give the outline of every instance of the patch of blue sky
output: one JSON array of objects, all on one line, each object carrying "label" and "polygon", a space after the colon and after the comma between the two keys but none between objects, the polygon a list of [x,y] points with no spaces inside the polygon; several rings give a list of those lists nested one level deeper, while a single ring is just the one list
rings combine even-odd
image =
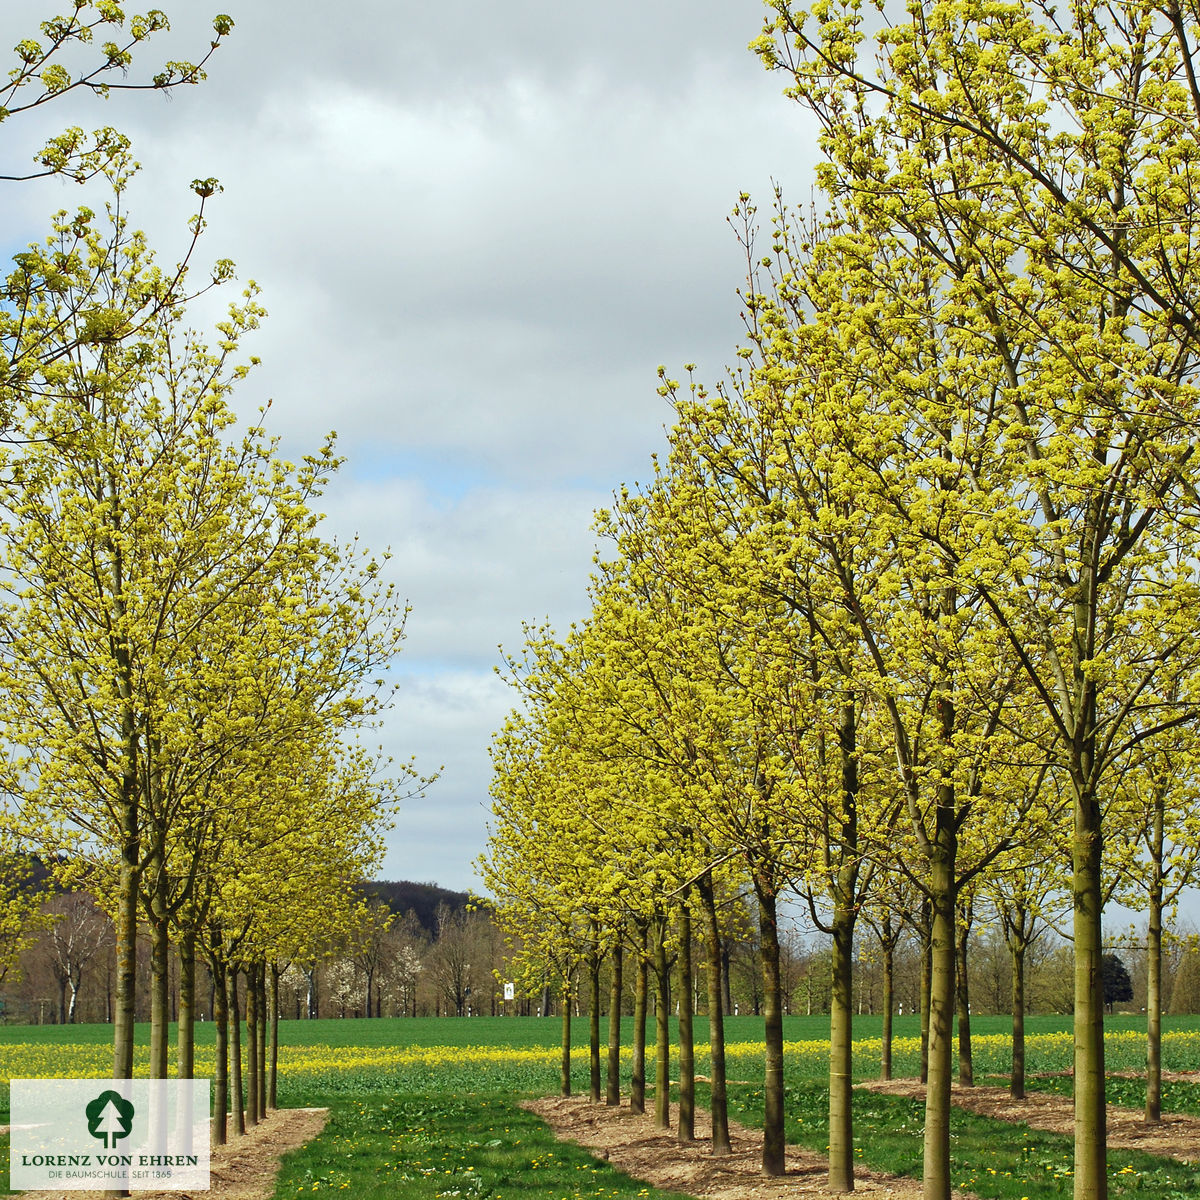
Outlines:
[{"label": "patch of blue sky", "polygon": [[357,482],[381,482],[400,479],[417,481],[424,487],[435,507],[449,507],[459,502],[473,490],[498,484],[498,478],[476,459],[445,452],[358,444],[345,450],[348,460],[343,470],[347,477]]}]

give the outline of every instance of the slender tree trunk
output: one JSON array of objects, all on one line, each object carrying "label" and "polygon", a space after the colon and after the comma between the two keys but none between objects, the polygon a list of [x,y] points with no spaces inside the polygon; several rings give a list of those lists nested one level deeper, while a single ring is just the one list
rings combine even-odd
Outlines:
[{"label": "slender tree trunk", "polygon": [[852,1093],[853,977],[853,939],[856,916],[853,901],[853,884],[849,878],[834,889],[834,910],[832,931],[830,1028],[828,1189],[832,1192],[850,1192],[854,1189]]},{"label": "slender tree trunk", "polygon": [[121,832],[122,848],[119,866],[117,910],[115,924],[115,994],[113,1009],[113,1030],[114,1046],[113,1079],[128,1079],[133,1077],[136,988],[136,960],[137,916],[140,845],[137,801],[135,797],[123,801],[121,808]]},{"label": "slender tree trunk", "polygon": [[560,1069],[560,1094],[565,1097],[572,1095],[571,1083],[571,1015],[572,991],[569,976],[564,975],[561,995],[562,1021]]},{"label": "slender tree trunk", "polygon": [[620,1106],[620,1067],[623,948],[619,936],[613,949],[609,1010],[608,1045],[606,1089],[606,1106]]},{"label": "slender tree trunk", "polygon": [[1074,1156],[1074,1200],[1107,1200],[1105,1064],[1103,1025],[1102,939],[1101,808],[1091,790],[1081,790],[1076,799],[1073,846],[1074,943],[1075,947]]},{"label": "slender tree trunk", "polygon": [[599,1104],[601,1096],[600,1016],[600,956],[598,942],[598,930],[593,922],[593,943],[588,962],[589,980],[589,1097],[592,1104]]},{"label": "slender tree trunk", "polygon": [[764,1054],[764,1135],[762,1155],[762,1173],[771,1176],[783,1175],[785,1169],[783,1039],[780,975],[780,958],[777,917],[777,895],[774,882],[756,871],[755,884],[759,907],[761,967],[763,982]]},{"label": "slender tree trunk", "polygon": [[830,1021],[828,1186],[832,1192],[850,1192],[854,1189],[852,1082],[853,997],[853,943],[856,920],[856,895],[859,869],[857,829],[858,765],[856,744],[857,706],[852,694],[845,698],[839,712],[838,735],[842,806],[837,837],[837,873],[832,877],[831,899],[833,903]]},{"label": "slender tree trunk", "polygon": [[278,1055],[279,1045],[279,983],[280,971],[277,963],[272,962],[270,966],[268,1000],[269,1048],[267,1090],[267,1104],[270,1109],[278,1108],[277,1099]]},{"label": "slender tree trunk", "polygon": [[227,1140],[227,1113],[229,1101],[229,1019],[226,984],[226,970],[224,965],[215,955],[210,965],[213,982],[213,1014],[215,1030],[215,1056],[213,1086],[212,1141],[214,1145],[225,1145]]},{"label": "slender tree trunk", "polygon": [[881,1079],[885,1081],[892,1079],[893,1021],[893,1013],[895,1005],[895,984],[894,941],[891,937],[891,929],[890,918],[885,918],[884,930],[886,936],[881,940],[883,957],[883,998],[881,1044]]},{"label": "slender tree trunk", "polygon": [[[953,801],[941,796],[938,803],[936,840],[931,849],[930,873],[932,922],[930,934],[931,989],[929,999],[928,1079],[926,1098],[923,1167],[923,1200],[951,1200],[950,1166],[951,1064],[955,999],[954,963],[955,953],[955,877],[956,841],[952,823]],[[951,792],[951,786],[942,784],[939,793]]]},{"label": "slender tree trunk", "polygon": [[973,914],[973,905],[969,903],[960,906],[956,942],[956,990],[958,1023],[959,1084],[964,1087],[973,1087],[973,1059],[971,1041],[971,1017],[967,969],[968,942]]},{"label": "slender tree trunk", "polygon": [[695,1137],[695,1068],[693,1010],[692,932],[688,890],[684,889],[679,918],[679,933],[680,945],[678,957],[679,986],[678,990],[679,1014],[679,1088],[680,1092],[678,1138],[680,1142],[692,1142]]},{"label": "slender tree trunk", "polygon": [[1021,934],[1015,934],[1011,943],[1012,973],[1012,1072],[1010,1080],[1010,1096],[1015,1099],[1025,1099],[1025,943]]},{"label": "slender tree trunk", "polygon": [[1147,941],[1147,1057],[1145,1121],[1155,1125],[1161,1122],[1161,1026],[1162,1003],[1161,986],[1163,883],[1162,873],[1163,853],[1163,801],[1160,789],[1156,785],[1152,835],[1151,860],[1152,876],[1148,899],[1149,903]]},{"label": "slender tree trunk", "polygon": [[654,921],[656,1066],[655,1128],[666,1129],[670,1127],[670,1044],[669,1029],[670,977],[667,964],[666,944],[667,926],[665,915],[657,914]]},{"label": "slender tree trunk", "polygon": [[645,1051],[648,984],[647,925],[640,925],[639,930],[639,943],[634,1002],[634,1034],[631,1083],[631,1112],[638,1114],[645,1113]]},{"label": "slender tree trunk", "polygon": [[149,1072],[152,1079],[166,1079],[168,1074],[169,1015],[169,928],[162,891],[167,884],[162,862],[156,862],[149,921],[150,949],[150,986],[151,1016]]},{"label": "slender tree trunk", "polygon": [[257,1054],[256,1071],[258,1078],[257,1093],[259,1122],[266,1118],[267,1102],[266,1062],[267,1056],[267,1016],[266,969],[265,960],[256,964],[257,986],[256,991],[257,997],[256,1016],[258,1029],[257,1034]]},{"label": "slender tree trunk", "polygon": [[228,999],[228,1009],[230,1032],[230,1053],[231,1095],[233,1126],[234,1134],[244,1135],[246,1131],[242,1068],[240,1015],[238,993],[238,969],[232,965],[228,969],[226,978]]},{"label": "slender tree trunk", "polygon": [[[133,703],[133,669],[130,648],[122,633],[114,645],[117,692],[121,702],[121,780],[119,806],[120,858],[118,868],[118,893],[115,917],[115,994],[113,1016],[114,1057],[113,1079],[132,1078],[135,1034],[137,912],[141,850],[139,811],[139,773],[140,753],[137,721]],[[124,629],[125,615],[123,548],[114,536],[112,543],[112,580],[114,629]],[[121,509],[114,481],[108,499],[114,535],[121,527]]]},{"label": "slender tree trunk", "polygon": [[723,1017],[724,1013],[722,979],[722,953],[711,872],[706,872],[697,882],[704,918],[705,945],[707,969],[709,1035],[710,1047],[710,1103],[712,1126],[712,1154],[723,1158],[731,1154],[726,1091],[725,1045]]},{"label": "slender tree trunk", "polygon": [[187,929],[181,935],[179,945],[180,966],[179,975],[179,1016],[177,1034],[177,1074],[180,1079],[194,1078],[195,979],[196,937],[194,929]]},{"label": "slender tree trunk", "polygon": [[256,964],[252,963],[245,969],[246,987],[245,1005],[247,1038],[246,1047],[247,1068],[246,1119],[248,1126],[258,1125],[259,1105],[258,1052],[258,1024],[257,1020],[258,1000],[258,977]]}]

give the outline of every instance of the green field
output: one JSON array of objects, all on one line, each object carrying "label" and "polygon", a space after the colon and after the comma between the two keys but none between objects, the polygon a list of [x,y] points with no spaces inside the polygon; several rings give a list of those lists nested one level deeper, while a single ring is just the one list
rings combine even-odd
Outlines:
[{"label": "green field", "polygon": [[[533,1018],[292,1021],[281,1024],[281,1106],[329,1106],[332,1118],[321,1137],[286,1160],[276,1197],[340,1190],[356,1197],[425,1200],[455,1196],[516,1200],[585,1200],[589,1197],[630,1200],[664,1196],[574,1147],[556,1142],[542,1123],[518,1107],[520,1099],[557,1092],[559,1021]],[[954,1126],[954,1185],[997,1200],[1045,1200],[1070,1193],[1070,1140],[959,1113]],[[109,1026],[39,1027],[0,1026],[0,1065],[5,1077],[106,1075],[111,1054]],[[826,1143],[825,1085],[828,1020],[823,1017],[787,1017],[788,1140],[822,1151]],[[862,1091],[856,1096],[857,1158],[878,1169],[919,1174],[923,1117],[920,1102]],[[1167,1159],[1110,1153],[1111,1195],[1173,1200],[1200,1195],[1200,1170]],[[761,1119],[761,1023],[754,1017],[735,1017],[728,1026],[731,1115],[749,1124]],[[1027,1028],[1030,1075],[1066,1071],[1071,1059],[1070,1018],[1030,1018]],[[1001,1083],[1010,1067],[1007,1018],[973,1020],[976,1078]],[[1137,1071],[1144,1059],[1144,1022],[1119,1016],[1107,1025],[1108,1064],[1112,1071]],[[1164,1066],[1171,1070],[1200,1070],[1200,1017],[1165,1021]],[[865,1079],[877,1075],[879,1019],[864,1017],[855,1022],[855,1073]],[[916,1073],[919,1049],[917,1021],[906,1017],[896,1021],[895,1074]],[[1163,1095],[1166,1110],[1200,1114],[1200,1084],[1171,1083]],[[1136,1106],[1144,1094],[1137,1079],[1113,1080],[1114,1098]],[[198,1028],[197,1073],[211,1061],[212,1026]],[[574,1088],[586,1092],[586,1050],[577,1044],[574,1056]],[[1049,1074],[1030,1085],[1069,1090],[1069,1079]],[[707,1072],[706,1047],[699,1048],[697,1071]],[[707,1023],[697,1020],[697,1042],[707,1039]],[[630,1021],[625,1019],[626,1075]],[[580,1021],[576,1035],[586,1037],[586,1021]]]}]

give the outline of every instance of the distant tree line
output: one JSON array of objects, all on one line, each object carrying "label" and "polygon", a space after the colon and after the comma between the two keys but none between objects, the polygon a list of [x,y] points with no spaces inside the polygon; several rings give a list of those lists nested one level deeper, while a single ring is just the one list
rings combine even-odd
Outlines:
[{"label": "distant tree line", "polygon": [[[307,959],[287,963],[279,978],[279,1019],[526,1015],[561,1015],[561,993],[548,977],[544,987],[505,1003],[503,983],[514,975],[509,963],[521,948],[507,945],[490,909],[464,893],[411,881],[370,881],[355,887],[365,903],[351,932]],[[34,934],[0,988],[3,1020],[23,1024],[111,1023],[114,999],[115,938],[111,921],[86,892],[61,892],[47,885],[49,871],[35,863],[25,878],[39,880]],[[749,897],[734,898],[720,932],[720,995],[723,1014],[761,1016],[764,998],[756,923]],[[831,1002],[829,940],[805,922],[785,922],[780,938],[781,995],[784,1015],[828,1014]],[[986,924],[975,927],[968,937],[969,991],[975,1013],[1011,1014],[1011,954],[1000,929]],[[1070,1014],[1073,998],[1073,958],[1069,942],[1048,931],[1031,945],[1027,956],[1026,1012]],[[1147,960],[1144,929],[1110,941],[1115,948],[1105,956],[1105,992],[1110,1011],[1143,1012],[1147,1004]],[[1174,1014],[1200,1013],[1200,938],[1185,921],[1168,933],[1163,973],[1166,1012]],[[901,932],[892,951],[890,996],[893,1014],[918,1014],[922,973],[922,939],[912,930]],[[881,1015],[889,992],[879,938],[867,933],[856,941],[853,1007],[858,1014]],[[197,1020],[212,1020],[216,1001],[212,972],[201,965],[196,980]],[[149,1020],[152,981],[145,959],[137,981],[137,1020]],[[171,987],[170,1020],[178,1019],[179,961],[174,955],[168,964]],[[635,980],[622,980],[621,1009],[633,1013]],[[611,969],[602,971],[602,1013],[611,1010]],[[700,979],[694,999],[697,1013],[708,1012],[707,991]],[[587,1011],[579,989],[570,1001],[577,1016]]]}]

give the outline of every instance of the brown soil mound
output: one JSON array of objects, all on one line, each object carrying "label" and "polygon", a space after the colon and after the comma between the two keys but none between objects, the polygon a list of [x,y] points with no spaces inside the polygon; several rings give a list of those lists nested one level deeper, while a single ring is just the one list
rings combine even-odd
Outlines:
[{"label": "brown soil mound", "polygon": [[[829,1195],[826,1183],[827,1164],[819,1154],[788,1146],[785,1176],[768,1178],[761,1174],[762,1133],[731,1122],[732,1156],[713,1159],[707,1141],[712,1132],[707,1112],[696,1112],[696,1142],[682,1146],[676,1138],[677,1106],[672,1106],[672,1131],[655,1130],[652,1114],[633,1115],[626,1102],[619,1108],[593,1104],[585,1097],[541,1099],[524,1105],[548,1123],[560,1139],[575,1142],[634,1177],[658,1187],[712,1200],[744,1200],[802,1195]],[[859,1167],[855,1172],[855,1193],[868,1193],[900,1200],[919,1200],[923,1190],[920,1180],[884,1175]]]},{"label": "brown soil mound", "polygon": [[[1200,1161],[1200,1119],[1182,1114],[1164,1114],[1160,1124],[1146,1124],[1140,1111],[1109,1105],[1107,1111],[1107,1145],[1113,1149],[1138,1150],[1187,1162]],[[1055,1093],[1029,1092],[1024,1100],[1013,1100],[1006,1088],[990,1086],[961,1087],[955,1083],[952,1088],[952,1102],[957,1106],[984,1116],[1027,1125],[1040,1130],[1071,1135],[1074,1127],[1072,1098]],[[896,1095],[924,1097],[924,1085],[914,1078],[882,1082],[876,1081],[855,1086]]]},{"label": "brown soil mound", "polygon": [[[249,1129],[245,1137],[232,1137],[228,1145],[212,1147],[210,1173],[210,1191],[195,1193],[194,1200],[205,1197],[215,1200],[268,1200],[273,1195],[282,1157],[288,1152],[303,1145],[321,1132],[328,1118],[328,1109],[283,1109],[272,1111],[262,1123]],[[39,1191],[18,1194],[25,1200],[104,1200],[105,1191],[71,1191],[62,1193]],[[139,1191],[131,1192],[135,1200],[189,1200],[193,1193],[183,1191]]]}]

